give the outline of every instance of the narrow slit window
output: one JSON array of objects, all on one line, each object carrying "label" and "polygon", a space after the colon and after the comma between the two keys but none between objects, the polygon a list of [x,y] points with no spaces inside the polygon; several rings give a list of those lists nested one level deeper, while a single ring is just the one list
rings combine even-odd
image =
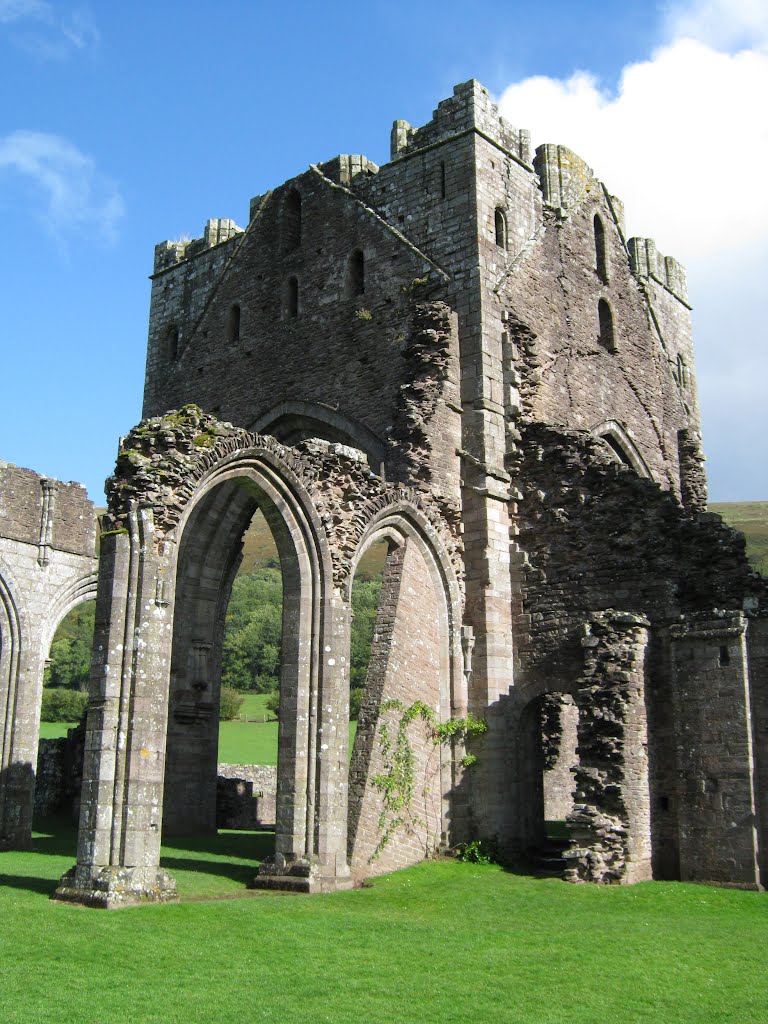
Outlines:
[{"label": "narrow slit window", "polygon": [[595,264],[598,276],[604,283],[608,283],[608,265],[606,245],[605,231],[602,220],[599,215],[595,215],[594,220]]},{"label": "narrow slit window", "polygon": [[689,381],[689,376],[687,367],[684,358],[681,354],[677,354],[677,379],[680,386],[685,387]]},{"label": "narrow slit window", "polygon": [[165,348],[168,361],[172,362],[177,360],[179,353],[179,329],[177,325],[171,325],[166,332],[165,341]]},{"label": "narrow slit window", "polygon": [[288,319],[298,317],[299,299],[299,290],[298,279],[294,276],[290,276],[286,282],[285,303],[285,314]]},{"label": "narrow slit window", "polygon": [[229,343],[235,343],[240,340],[241,326],[241,308],[239,304],[233,304],[230,308],[227,323],[227,332]]},{"label": "narrow slit window", "polygon": [[283,208],[283,235],[285,251],[290,251],[300,246],[302,233],[302,202],[300,193],[295,189],[291,189],[286,197]]},{"label": "narrow slit window", "polygon": [[440,190],[441,198],[446,198],[446,173],[445,162],[441,160],[439,171]]},{"label": "narrow slit window", "polygon": [[501,208],[496,208],[494,217],[495,229],[495,237],[496,245],[505,250],[507,247],[507,225],[505,213]]},{"label": "narrow slit window", "polygon": [[719,663],[720,667],[724,667],[730,664],[730,654],[729,649],[727,645],[721,645],[719,651]]},{"label": "narrow slit window", "polygon": [[348,261],[347,282],[347,294],[352,297],[364,294],[365,290],[365,264],[363,251],[359,249],[355,249],[351,254]]},{"label": "narrow slit window", "polygon": [[604,299],[600,299],[598,305],[598,324],[599,332],[598,337],[599,343],[609,351],[615,352],[617,349],[613,316],[609,303]]}]

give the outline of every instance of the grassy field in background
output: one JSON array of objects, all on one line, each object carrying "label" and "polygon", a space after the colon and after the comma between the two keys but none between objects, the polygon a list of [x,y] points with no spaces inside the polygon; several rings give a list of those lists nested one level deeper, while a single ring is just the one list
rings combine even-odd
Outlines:
[{"label": "grassy field in background", "polygon": [[747,541],[747,553],[754,567],[764,575],[768,575],[768,502],[749,502],[745,503],[711,503],[708,509],[721,515],[730,526],[744,533]]},{"label": "grassy field in background", "polygon": [[39,836],[33,852],[0,854],[1,973],[0,1010],[4,1024],[219,1024],[225,1021],[360,1024],[531,1024],[765,1024],[767,1019],[768,921],[766,895],[674,883],[646,883],[630,887],[572,886],[560,881],[512,874],[497,867],[438,861],[376,879],[370,888],[316,897],[247,892],[244,887],[271,846],[270,835],[234,832],[191,842],[178,840],[163,847],[163,864],[176,876],[182,902],[106,913],[62,905],[47,899],[62,872],[74,862],[74,836],[69,833]]},{"label": "grassy field in background", "polygon": [[[278,725],[276,719],[264,720],[270,716],[265,706],[266,694],[245,694],[240,720],[219,723],[219,753],[218,758],[220,763],[277,765],[277,747]],[[69,728],[73,728],[76,723],[52,723],[42,722],[40,730],[41,738],[54,738],[66,735]],[[357,724],[350,721],[350,751]]]}]

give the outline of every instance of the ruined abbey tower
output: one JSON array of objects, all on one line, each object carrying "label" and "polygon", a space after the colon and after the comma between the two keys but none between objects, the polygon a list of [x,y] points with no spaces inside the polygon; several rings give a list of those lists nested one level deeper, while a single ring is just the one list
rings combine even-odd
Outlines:
[{"label": "ruined abbey tower", "polygon": [[[285,592],[276,854],[258,884],[321,890],[415,861],[437,846],[486,837],[513,861],[542,843],[545,818],[567,818],[566,878],[625,883],[655,877],[756,887],[765,879],[768,812],[768,609],[763,581],[748,570],[741,539],[707,511],[685,270],[646,238],[626,239],[622,205],[577,155],[557,144],[531,149],[528,134],[504,122],[481,84],[459,85],[424,127],[394,122],[390,162],[380,168],[362,156],[340,155],[251,200],[249,221],[209,220],[202,238],[155,248],[143,422],[123,440],[103,525],[93,684],[78,864],[62,882],[61,896],[107,904],[173,894],[173,881],[157,868],[160,832],[213,828],[221,624],[245,531],[257,507],[265,514],[280,552]],[[425,702],[441,720],[473,714],[486,720],[488,733],[469,744],[478,761],[466,771],[455,751],[435,751],[414,733],[414,756],[425,777],[418,827],[396,831],[375,860],[382,797],[372,781],[382,762],[381,731],[390,699]],[[348,750],[350,584],[360,557],[377,540],[387,543],[386,575],[355,749]]]}]

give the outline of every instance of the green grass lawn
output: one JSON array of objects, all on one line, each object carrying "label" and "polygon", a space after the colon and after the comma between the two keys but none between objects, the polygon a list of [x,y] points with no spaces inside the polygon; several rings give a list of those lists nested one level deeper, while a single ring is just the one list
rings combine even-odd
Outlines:
[{"label": "green grass lawn", "polygon": [[[205,1024],[302,1021],[311,1024],[499,1024],[764,1024],[768,1019],[768,896],[675,883],[649,883],[631,887],[576,886],[507,873],[500,869],[442,860],[380,878],[368,889],[316,897],[247,892],[243,888],[272,842],[267,834],[232,833],[164,846],[164,863],[175,875],[183,899],[178,904],[105,912],[57,904],[48,899],[59,875],[73,862],[74,840],[72,833],[40,835],[32,853],[0,853],[0,1012],[4,1024]],[[212,902],[201,897],[245,895]]]}]

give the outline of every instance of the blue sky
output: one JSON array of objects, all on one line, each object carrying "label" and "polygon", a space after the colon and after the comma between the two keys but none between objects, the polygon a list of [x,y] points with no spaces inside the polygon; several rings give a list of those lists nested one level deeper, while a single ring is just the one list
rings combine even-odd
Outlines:
[{"label": "blue sky", "polygon": [[[79,479],[100,504],[119,438],[140,418],[152,249],[162,239],[200,235],[208,217],[231,217],[244,225],[250,197],[339,152],[361,152],[380,163],[387,159],[391,121],[400,117],[421,125],[456,83],[476,76],[495,94],[512,123],[532,130],[535,141],[571,144],[626,203],[630,232],[657,238],[660,249],[686,262],[696,314],[697,362],[712,499],[768,500],[765,318],[758,306],[768,257],[768,132],[762,110],[768,90],[768,14],[761,0],[702,0],[654,6],[650,3],[387,2],[270,4],[257,2],[69,3],[44,0],[0,0],[0,205],[5,243],[0,254],[3,288],[0,458],[64,479]],[[721,216],[710,216],[713,194]]]}]

